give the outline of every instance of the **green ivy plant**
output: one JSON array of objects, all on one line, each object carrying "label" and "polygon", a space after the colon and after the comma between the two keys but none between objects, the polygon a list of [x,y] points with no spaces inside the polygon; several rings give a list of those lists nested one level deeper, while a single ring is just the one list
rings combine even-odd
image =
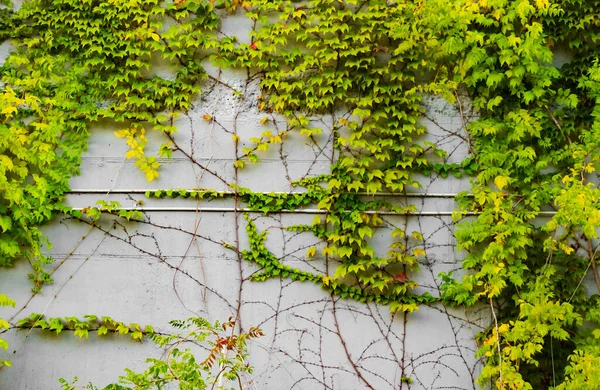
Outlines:
[{"label": "green ivy plant", "polygon": [[[4,294],[0,294],[0,307],[13,307],[17,304],[13,301]],[[9,329],[10,325],[8,322],[0,318],[0,330],[4,330]],[[0,338],[0,347],[4,350],[8,349],[8,343],[4,339]],[[6,366],[10,367],[11,365],[10,361],[6,360],[0,360],[0,367]]]},{"label": "green ivy plant", "polygon": [[[514,1],[510,2],[477,2],[468,21],[470,34],[465,35],[457,61],[457,79],[469,93],[481,117],[468,126],[479,169],[468,196],[461,199],[457,217],[464,212],[476,213],[477,217],[460,223],[456,235],[459,248],[467,253],[462,265],[468,272],[458,281],[443,273],[442,296],[446,304],[487,304],[492,313],[492,325],[477,338],[481,345],[477,355],[487,359],[479,379],[480,384],[492,383],[498,389],[567,388],[576,388],[584,378],[593,378],[585,363],[593,360],[598,340],[588,327],[581,326],[584,320],[598,327],[597,309],[600,284],[596,283],[594,293],[586,295],[581,285],[589,271],[598,280],[596,268],[597,204],[595,177],[598,163],[596,142],[598,62],[591,59],[597,55],[597,28],[592,22],[598,10],[591,3]],[[575,49],[572,60],[560,68],[551,65],[554,47],[560,50]]]},{"label": "green ivy plant", "polygon": [[[12,329],[19,330],[26,330],[30,331],[35,329],[56,334],[57,335],[63,332],[73,332],[73,335],[83,339],[88,339],[90,332],[93,332],[99,336],[104,336],[110,334],[129,335],[133,340],[142,341],[143,337],[153,337],[155,333],[154,329],[149,325],[143,327],[136,323],[127,324],[115,320],[108,316],[99,317],[95,315],[86,315],[82,318],[72,317],[54,317],[48,318],[42,314],[33,313],[28,316],[18,321],[13,325],[0,318],[0,334]],[[2,293],[0,296],[0,307],[5,306],[15,307],[15,302],[11,300]],[[11,362],[7,360],[0,360],[0,368],[4,366],[11,367]],[[0,338],[0,347],[5,350],[8,348],[7,342]]]},{"label": "green ivy plant", "polygon": [[99,336],[110,334],[130,335],[134,340],[141,341],[144,336],[153,336],[155,332],[152,326],[148,325],[142,328],[139,324],[133,323],[127,325],[122,322],[113,320],[111,317],[105,316],[99,317],[95,315],[85,315],[83,319],[75,317],[60,317],[46,318],[43,314],[32,313],[30,316],[17,321],[14,327],[17,329],[38,329],[56,333],[57,335],[64,331],[73,331],[74,336],[82,338],[88,339],[90,332],[95,332]]},{"label": "green ivy plant", "polygon": [[[252,327],[246,332],[235,334],[235,322],[231,319],[223,323],[217,322],[213,324],[202,318],[194,317],[184,321],[175,320],[169,323],[180,332],[169,335],[152,334],[149,338],[162,348],[167,348],[166,356],[162,359],[149,358],[145,361],[150,365],[144,372],[137,373],[130,369],[126,369],[126,374],[121,376],[118,383],[107,385],[103,390],[144,389],[162,389],[175,384],[180,389],[198,390],[207,389],[232,389],[231,384],[236,384],[238,389],[242,389],[242,375],[253,373],[253,367],[247,362],[248,356],[247,342],[263,336],[263,332],[258,328]],[[203,346],[208,345],[208,353],[202,362],[198,360],[197,353],[189,348],[182,348],[187,343],[193,343]],[[71,383],[61,378],[62,390],[72,390],[76,389],[77,378]],[[84,388],[93,389],[99,389],[90,383]]]},{"label": "green ivy plant", "polygon": [[[16,257],[27,257],[32,264],[34,289],[52,280],[42,266],[52,261],[42,253],[41,248],[45,241],[38,228],[58,213],[69,210],[62,205],[70,177],[79,173],[82,152],[86,151],[89,125],[100,120],[109,120],[123,128],[114,134],[125,139],[130,149],[125,157],[134,159],[149,181],[157,178],[159,164],[154,157],[145,155],[146,131],[153,130],[169,134],[177,130],[172,126],[172,119],[189,108],[191,99],[200,91],[198,83],[208,76],[194,59],[218,43],[213,31],[220,25],[212,2],[159,5],[159,1],[110,2],[82,1],[27,1],[16,14],[3,9],[5,18],[0,26],[0,39],[14,38],[15,48],[0,71],[2,81],[0,115],[0,227],[3,232],[0,242],[0,265],[9,266]],[[151,55],[176,62],[174,81],[152,75]],[[163,30],[162,25],[166,17],[179,22]],[[167,142],[159,151],[164,154],[170,150]]]},{"label": "green ivy plant", "polygon": [[[237,198],[251,210],[268,214],[312,205],[324,212],[310,224],[286,227],[292,231],[312,234],[324,242],[324,249],[308,248],[306,259],[321,258],[329,267],[323,275],[287,267],[266,248],[267,231],[259,232],[251,217],[246,216],[250,247],[244,250],[231,243],[223,244],[260,268],[253,278],[258,281],[281,277],[311,282],[340,297],[389,305],[392,312],[413,312],[422,304],[487,305],[492,315],[490,326],[477,337],[478,355],[486,361],[478,383],[502,389],[583,388],[598,375],[594,368],[600,358],[600,316],[598,260],[600,137],[599,5],[593,0],[542,0],[394,1],[324,0],[176,1],[31,0],[17,12],[0,8],[0,39],[13,39],[16,48],[0,71],[0,265],[7,266],[23,256],[31,263],[34,290],[52,280],[43,267],[51,261],[41,248],[48,244],[38,228],[61,212],[95,222],[106,212],[130,219],[142,219],[140,212],[120,210],[119,204],[102,203],[78,213],[62,205],[70,177],[77,174],[92,123],[106,119],[121,126],[115,134],[128,144],[128,154],[150,182],[159,176],[160,162],[146,151],[148,131],[159,131],[166,138],[156,155],[169,158],[176,151],[174,120],[200,92],[200,83],[210,77],[200,64],[205,58],[221,69],[232,67],[250,70],[262,76],[258,108],[264,112],[262,136],[244,140],[232,132],[232,144],[245,143],[233,164],[236,171],[260,161],[261,155],[296,132],[310,140],[325,132],[332,133],[335,147],[330,174],[308,177],[293,183],[305,192],[289,194],[260,194],[228,183],[227,193],[204,188],[149,191],[147,197]],[[470,190],[460,195],[455,215],[458,249],[463,251],[462,272],[440,274],[441,297],[422,292],[414,278],[425,255],[422,232],[398,228],[392,231],[388,253],[378,256],[371,244],[373,236],[384,228],[380,212],[411,215],[415,207],[366,199],[365,194],[391,193],[401,199],[409,187],[421,188],[420,175],[458,176],[472,175]],[[425,139],[426,127],[420,124],[426,95],[437,95],[460,108],[470,154],[462,163],[448,163],[447,151]],[[249,44],[218,34],[221,12],[244,12],[254,25]],[[154,76],[152,58],[157,56],[173,64],[174,80]],[[560,67],[551,64],[557,51],[567,51],[573,58]],[[316,115],[329,117],[329,126],[316,127],[310,119]],[[586,293],[582,285],[587,274],[595,283],[594,293]],[[287,119],[276,131],[271,126],[274,112]],[[470,122],[461,109],[468,103],[478,114]],[[217,119],[206,113],[205,121],[217,123]]]}]

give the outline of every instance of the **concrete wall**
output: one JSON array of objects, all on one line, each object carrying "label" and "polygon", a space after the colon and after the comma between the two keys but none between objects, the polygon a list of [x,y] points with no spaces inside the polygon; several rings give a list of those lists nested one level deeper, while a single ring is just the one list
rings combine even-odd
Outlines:
[{"label": "concrete wall", "polygon": [[[236,130],[243,143],[270,127],[258,124],[263,115],[256,108],[257,85],[242,73],[213,71],[215,77],[245,91],[245,100],[232,96],[230,89],[209,81],[191,111],[178,120],[177,142],[202,165],[218,175],[219,179],[178,152],[162,163],[160,180],[148,183],[133,161],[123,159],[128,147],[112,133],[119,128],[109,123],[95,124],[79,177],[72,178],[68,203],[76,207],[93,206],[98,199],[119,200],[122,206],[144,208],[144,224],[103,217],[99,229],[69,218],[59,218],[43,229],[54,246],[47,251],[55,258],[55,282],[27,303],[31,293],[27,280],[28,264],[19,261],[14,268],[0,272],[0,291],[17,300],[17,310],[0,310],[2,318],[9,318],[24,306],[17,319],[34,312],[54,316],[108,315],[119,321],[153,325],[156,329],[169,331],[168,320],[199,316],[212,320],[225,320],[235,313],[241,296],[242,327],[261,326],[266,336],[251,344],[251,362],[255,367],[254,374],[246,379],[252,389],[366,389],[354,370],[353,363],[374,389],[400,389],[402,372],[413,380],[411,389],[473,389],[478,367],[473,336],[486,321],[486,313],[467,313],[438,306],[421,306],[417,313],[391,316],[387,307],[332,298],[316,286],[284,279],[257,283],[246,280],[257,268],[247,263],[239,263],[235,253],[224,248],[220,242],[235,243],[238,234],[241,247],[246,247],[245,223],[231,201],[197,201],[186,199],[147,200],[139,190],[200,187],[227,190],[223,182],[236,182],[233,164],[235,153],[231,134],[200,117],[207,113],[217,118],[227,130]],[[79,339],[70,334],[50,335],[35,331],[11,331],[3,336],[11,343],[7,354],[14,367],[0,370],[0,389],[58,389],[57,379],[78,376],[83,384],[90,380],[100,387],[117,379],[125,367],[143,369],[145,357],[162,355],[150,342],[138,343],[122,337]],[[388,228],[407,225],[409,230],[423,231],[427,256],[416,279],[423,290],[438,295],[437,273],[456,267],[452,219],[453,199],[441,196],[468,189],[468,180],[423,178],[423,188],[414,190],[418,196],[397,200],[416,204],[419,211],[415,216],[385,216]],[[290,181],[329,171],[332,156],[331,135],[326,132],[312,144],[299,135],[291,135],[281,147],[261,155],[261,162],[240,171],[237,184],[259,191],[292,191]],[[321,259],[307,260],[304,256],[308,247],[318,243],[312,235],[287,232],[279,227],[311,222],[315,215],[309,211],[272,215],[252,214],[260,230],[269,229],[267,247],[286,263],[302,269],[323,272],[325,265]],[[451,152],[450,161],[460,161],[466,154],[461,120],[455,108],[436,98],[425,98],[429,113],[421,120],[431,130],[427,137]],[[224,30],[242,36],[247,33],[245,21],[227,19]],[[386,252],[390,233],[383,228],[372,240],[377,251]],[[158,134],[150,134],[149,153],[166,140]],[[7,55],[9,45],[0,45],[0,58]],[[168,70],[159,67],[157,72],[168,77]],[[329,118],[314,118],[316,125]],[[238,218],[239,234],[234,230]]]}]

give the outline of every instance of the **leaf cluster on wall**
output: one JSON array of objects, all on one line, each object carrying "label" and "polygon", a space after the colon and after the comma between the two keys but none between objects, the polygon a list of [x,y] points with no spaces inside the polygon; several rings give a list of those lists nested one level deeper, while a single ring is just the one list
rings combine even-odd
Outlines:
[{"label": "leaf cluster on wall", "polygon": [[[478,336],[478,354],[486,362],[478,380],[481,385],[491,383],[498,388],[582,388],[597,376],[593,366],[600,358],[600,333],[595,328],[600,321],[600,277],[597,272],[598,233],[600,206],[598,202],[600,65],[598,61],[598,4],[594,1],[549,0],[409,1],[241,1],[38,0],[26,2],[20,10],[0,9],[0,38],[11,39],[16,47],[0,70],[0,265],[8,266],[23,256],[32,264],[31,277],[35,291],[52,279],[44,267],[51,262],[42,249],[47,242],[38,228],[62,212],[94,223],[105,212],[140,221],[144,216],[107,203],[80,212],[63,205],[71,176],[77,175],[92,124],[107,120],[121,127],[115,134],[128,144],[128,155],[150,182],[160,176],[160,158],[180,153],[217,177],[178,145],[174,120],[188,111],[204,80],[211,79],[202,64],[253,71],[260,79],[259,109],[264,113],[262,136],[249,139],[239,153],[240,134],[230,131],[235,150],[234,172],[260,162],[262,154],[299,134],[310,140],[325,131],[311,120],[316,116],[331,118],[327,129],[334,137],[330,172],[293,182],[303,193],[265,194],[224,181],[229,191],[206,189],[166,189],[147,193],[148,197],[232,198],[265,215],[312,205],[325,212],[310,224],[288,226],[289,231],[309,233],[322,241],[323,248],[309,247],[305,258],[321,257],[331,267],[325,275],[285,266],[266,246],[267,231],[259,232],[251,217],[246,218],[250,248],[243,249],[236,243],[223,243],[241,258],[261,267],[253,279],[287,278],[315,283],[337,297],[389,305],[392,312],[413,313],[421,304],[487,305],[492,313],[491,325]],[[414,214],[411,204],[369,199],[369,195],[387,193],[402,201],[410,188],[421,189],[421,176],[471,176],[471,188],[456,199],[457,245],[464,254],[462,277],[441,273],[442,293],[439,297],[422,291],[413,279],[426,255],[421,232],[398,227],[384,256],[372,247],[373,235],[384,228],[380,213]],[[470,154],[462,163],[449,163],[445,149],[425,139],[427,128],[419,122],[425,112],[423,100],[428,95],[440,96],[459,108]],[[219,32],[222,15],[241,11],[254,25],[247,44]],[[146,150],[148,132],[161,132],[165,141],[153,157]],[[154,73],[156,58],[171,63],[174,77],[167,79]],[[561,67],[551,64],[560,50],[573,57]],[[581,283],[590,274],[597,291],[587,295]],[[462,113],[467,104],[479,115],[470,121]],[[219,119],[207,114],[202,119],[220,126]],[[275,114],[286,120],[273,127]],[[230,87],[236,97],[244,92]]]}]

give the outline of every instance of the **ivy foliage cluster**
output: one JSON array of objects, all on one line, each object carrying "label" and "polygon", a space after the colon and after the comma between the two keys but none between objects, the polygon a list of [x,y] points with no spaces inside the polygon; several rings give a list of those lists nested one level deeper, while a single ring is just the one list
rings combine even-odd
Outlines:
[{"label": "ivy foliage cluster", "polygon": [[[13,307],[17,304],[4,294],[0,294],[0,307],[7,307],[5,306]],[[7,321],[0,318],[0,330],[4,330],[9,329],[10,325]],[[4,339],[0,338],[0,347],[5,351],[8,347],[8,343]],[[10,361],[6,360],[0,360],[0,367],[7,366],[11,365]]]},{"label": "ivy foliage cluster", "polygon": [[[0,71],[3,86],[0,110],[0,188],[2,195],[0,206],[0,227],[3,232],[0,242],[0,264],[8,267],[17,256],[26,256],[32,263],[35,288],[51,279],[42,266],[50,261],[39,250],[44,241],[37,227],[65,209],[61,206],[71,176],[79,173],[82,152],[86,151],[89,125],[100,120],[111,120],[123,127],[115,135],[125,138],[130,148],[127,157],[136,158],[137,164],[150,181],[158,176],[156,157],[145,157],[146,131],[152,129],[167,133],[175,132],[171,120],[178,113],[188,109],[192,98],[199,90],[198,84],[206,75],[197,61],[191,61],[195,53],[215,45],[217,41],[212,31],[220,24],[210,4],[191,4],[187,7],[159,6],[158,1],[104,2],[85,1],[79,2],[27,1],[18,12],[6,15],[0,25],[0,38],[18,38],[18,44]],[[153,55],[180,62],[173,81],[153,75],[151,61]],[[175,24],[159,35],[165,17],[184,22]],[[160,149],[166,154],[170,149],[166,146]]]},{"label": "ivy foliage cluster", "polygon": [[14,326],[18,329],[39,329],[53,332],[57,335],[66,330],[75,332],[73,334],[78,337],[88,339],[90,332],[96,332],[98,336],[103,336],[109,334],[114,334],[129,335],[135,340],[141,341],[144,336],[153,336],[155,333],[154,329],[149,325],[142,328],[138,323],[132,323],[127,325],[120,321],[116,321],[110,317],[104,316],[100,318],[95,315],[85,315],[83,319],[75,317],[56,317],[48,318],[41,314],[33,313],[29,316],[18,321]]},{"label": "ivy foliage cluster", "polygon": [[[159,176],[159,161],[145,152],[148,131],[162,132],[166,141],[157,154],[163,157],[185,152],[176,146],[174,118],[187,110],[208,75],[200,64],[206,59],[221,68],[236,67],[259,72],[263,94],[258,105],[265,114],[263,136],[248,140],[233,165],[236,171],[259,161],[263,153],[295,131],[311,139],[326,131],[334,135],[331,174],[305,178],[294,183],[305,191],[298,194],[259,194],[227,182],[230,192],[222,193],[207,189],[152,191],[147,196],[217,197],[234,196],[254,210],[269,213],[315,205],[326,213],[311,224],[287,227],[292,231],[312,233],[326,244],[321,252],[309,247],[306,258],[320,257],[329,265],[326,274],[313,274],[286,266],[265,247],[266,235],[248,218],[249,250],[224,244],[261,268],[254,280],[284,277],[316,283],[335,295],[364,302],[388,303],[392,311],[413,312],[420,304],[487,305],[492,313],[491,326],[478,336],[478,355],[486,360],[478,382],[502,389],[583,388],[598,381],[596,368],[600,362],[600,276],[596,273],[600,211],[598,183],[600,124],[599,4],[593,0],[514,0],[424,1],[207,1],[34,0],[26,3],[18,12],[1,9],[0,38],[13,38],[16,48],[0,71],[2,99],[0,105],[0,265],[10,265],[18,256],[30,259],[35,289],[51,279],[42,266],[50,261],[41,251],[44,241],[37,227],[61,212],[83,217],[62,205],[70,176],[77,174],[91,123],[107,119],[122,126],[116,135],[126,140],[131,157],[150,181]],[[423,233],[405,228],[393,229],[391,245],[383,256],[371,246],[373,235],[385,225],[378,212],[414,214],[414,206],[365,199],[364,194],[391,193],[401,198],[410,187],[421,188],[420,176],[472,175],[472,189],[458,198],[456,239],[466,255],[462,264],[465,276],[441,274],[441,297],[421,292],[413,278],[427,254],[422,245]],[[461,164],[447,164],[447,152],[425,138],[427,128],[420,123],[426,95],[439,95],[462,110],[465,95],[479,117],[469,123],[463,115],[470,156]],[[250,44],[218,33],[221,12],[243,12],[254,24]],[[153,73],[153,57],[171,62],[176,77],[168,80]],[[105,204],[85,211],[94,220],[103,212],[120,213],[116,204]],[[273,132],[270,125],[273,113],[286,117],[285,129]],[[571,60],[560,67],[551,65],[556,52],[569,52]],[[331,117],[331,128],[312,126],[314,115]],[[590,293],[583,281],[588,274],[595,285]],[[136,213],[123,213],[122,218],[142,218]],[[235,147],[242,141],[240,135],[232,134]]]},{"label": "ivy foliage cluster", "polygon": [[[150,365],[145,371],[140,373],[127,369],[125,374],[119,378],[119,383],[115,383],[105,386],[102,390],[117,390],[134,389],[139,390],[168,388],[173,385],[177,385],[179,389],[199,390],[208,389],[226,389],[235,384],[242,390],[242,376],[252,374],[253,369],[247,361],[248,355],[247,344],[249,340],[256,339],[264,335],[259,328],[252,327],[246,332],[235,334],[235,321],[230,320],[223,323],[218,322],[212,323],[202,318],[193,317],[185,321],[175,320],[169,323],[178,331],[174,334],[166,335],[155,333],[148,333],[148,337],[158,346],[167,349],[166,355],[163,359],[149,358],[145,361]],[[183,348],[184,343],[193,343],[197,345],[209,345],[208,353],[203,361],[197,361],[198,353],[190,348]],[[77,378],[71,383],[61,378],[62,390],[73,390],[80,387],[77,383]],[[93,390],[99,389],[91,383],[84,387]]]},{"label": "ivy foliage cluster", "polygon": [[[42,285],[53,280],[44,266],[54,261],[41,251],[52,246],[40,232],[39,227],[61,212],[83,218],[82,213],[64,206],[65,193],[69,191],[69,178],[79,173],[82,154],[86,151],[90,125],[102,120],[112,121],[122,127],[115,135],[125,138],[130,149],[126,157],[134,159],[149,181],[158,177],[156,157],[145,157],[146,130],[154,130],[170,134],[176,132],[171,120],[180,113],[188,109],[193,96],[199,91],[198,82],[207,77],[199,61],[191,60],[207,54],[205,49],[216,46],[217,40],[213,32],[219,23],[212,3],[188,4],[183,7],[172,4],[161,6],[158,1],[108,2],[84,1],[71,2],[41,1],[26,1],[18,12],[12,12],[9,0],[0,2],[0,42],[11,38],[15,49],[0,68],[0,260],[0,266],[11,266],[17,258],[25,258],[31,265],[31,277],[34,292],[38,292]],[[176,77],[171,81],[154,75],[151,62],[153,57],[179,61],[174,65]],[[128,219],[139,216],[135,213],[117,213],[116,205],[104,203],[88,210],[90,220],[97,220],[102,212],[113,212]],[[167,143],[158,151],[165,155],[172,152]],[[163,29],[161,24],[168,19],[176,22]],[[13,302],[2,300],[2,306]]]}]

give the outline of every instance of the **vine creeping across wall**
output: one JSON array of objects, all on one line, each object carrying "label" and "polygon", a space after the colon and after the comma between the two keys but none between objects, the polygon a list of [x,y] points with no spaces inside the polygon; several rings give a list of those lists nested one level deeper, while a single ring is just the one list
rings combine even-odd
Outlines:
[{"label": "vine creeping across wall", "polygon": [[[431,387],[414,374],[418,360],[406,357],[406,321],[422,304],[449,315],[448,306],[488,306],[492,321],[476,336],[482,371],[472,366],[467,370],[472,387],[491,385],[498,388],[582,388],[598,379],[593,367],[600,359],[597,259],[599,211],[597,123],[600,68],[597,58],[597,6],[594,2],[546,1],[395,2],[391,1],[135,1],[28,1],[17,11],[1,9],[0,37],[13,39],[15,50],[0,69],[3,97],[0,103],[0,229],[0,265],[7,266],[24,257],[31,264],[34,295],[53,278],[48,244],[38,227],[61,215],[89,225],[107,238],[130,246],[207,289],[207,282],[196,278],[178,264],[166,260],[154,233],[129,233],[127,219],[157,231],[175,231],[231,251],[237,263],[241,289],[233,304],[223,297],[243,331],[243,282],[276,279],[316,283],[329,294],[334,329],[353,375],[368,389],[375,379],[393,388]],[[165,189],[146,191],[147,203],[166,197],[230,202],[235,233],[226,241],[201,232],[195,219],[193,232],[153,220],[139,200],[133,209],[108,200],[80,209],[65,205],[70,178],[78,174],[92,126],[107,123],[118,126],[115,135],[127,141],[127,154],[149,181],[160,180],[161,164],[178,157],[190,163],[199,181],[188,189]],[[413,229],[408,220],[421,211],[409,195],[424,188],[428,180],[471,177],[471,189],[459,195],[455,212],[457,249],[466,251],[461,279],[446,271],[426,286],[417,282],[421,268],[433,273],[431,247],[421,224]],[[356,360],[341,333],[336,308],[339,298],[357,301],[373,316],[373,304],[388,305],[393,315],[404,318],[400,357],[384,335],[399,374],[394,380]],[[221,132],[234,149],[231,165],[222,171],[197,154],[193,137],[188,148],[180,131],[182,118],[195,116],[208,128]],[[315,244],[280,256],[268,245],[269,227],[259,231],[260,213],[271,219],[289,210],[314,213],[312,222],[281,224],[282,235],[314,236]],[[244,182],[244,174],[274,155],[281,157],[290,192],[272,193],[257,191]],[[461,127],[448,138],[435,138],[424,124],[427,97],[434,95],[455,106]],[[292,143],[303,142],[330,168],[318,173],[313,162],[302,175],[294,175],[286,161]],[[212,111],[198,112],[195,101],[212,89],[226,90],[239,104],[227,119]],[[222,19],[240,13],[251,27],[249,40],[224,33]],[[469,156],[457,162],[445,142],[452,137],[462,140]],[[245,110],[256,112],[258,132],[246,139]],[[226,82],[220,75],[232,69],[245,74],[243,84]],[[308,369],[310,380],[332,389],[321,359],[322,378]],[[551,63],[559,50],[570,52],[571,60],[559,68]],[[147,153],[153,133],[163,137],[155,157]],[[157,61],[171,64],[169,78],[159,75]],[[141,237],[157,244],[152,250],[137,242]],[[216,183],[217,189],[203,188],[204,176]],[[239,236],[242,224],[246,226],[248,246]],[[302,258],[299,268],[288,264],[289,257]],[[248,277],[244,261],[258,266]],[[596,285],[586,290],[586,276]]]}]

